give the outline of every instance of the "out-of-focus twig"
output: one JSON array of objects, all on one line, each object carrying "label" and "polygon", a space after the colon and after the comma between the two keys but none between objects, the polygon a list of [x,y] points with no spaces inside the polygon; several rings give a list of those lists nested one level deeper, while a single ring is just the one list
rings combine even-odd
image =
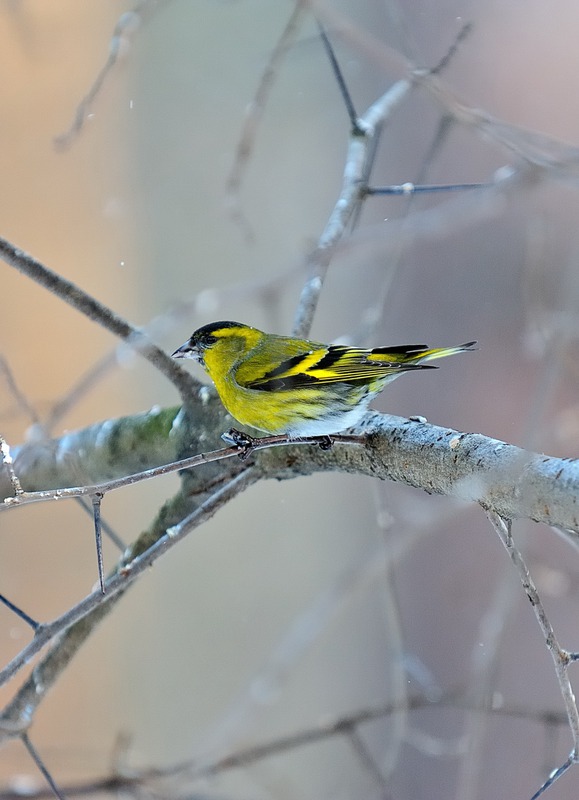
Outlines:
[{"label": "out-of-focus twig", "polygon": [[571,654],[560,646],[556,634],[536,586],[521,553],[515,545],[512,534],[512,522],[491,510],[487,516],[506,549],[517,572],[541,630],[547,647],[552,657],[573,740],[573,747],[569,758],[554,771],[534,795],[533,798],[538,798],[575,763],[579,763],[579,712],[568,672],[569,665],[572,661]]},{"label": "out-of-focus twig", "polygon": [[184,400],[188,399],[199,386],[198,382],[187,372],[179,367],[176,361],[159,348],[140,330],[132,326],[117,314],[76,285],[54,272],[27,253],[0,237],[0,258],[50,291],[92,320],[122,339],[152,364],[176,386]]},{"label": "out-of-focus twig", "polygon": [[248,241],[252,241],[254,237],[251,226],[242,209],[239,195],[242,182],[252,151],[255,141],[257,129],[262,118],[269,95],[274,83],[277,72],[282,62],[293,43],[297,34],[303,11],[305,0],[296,0],[294,8],[278,40],[271,53],[252,101],[247,106],[245,118],[239,138],[232,168],[226,183],[226,199],[231,217],[237,222],[244,231]]},{"label": "out-of-focus twig", "polygon": [[[375,142],[394,110],[408,95],[414,84],[413,74],[410,70],[407,77],[398,81],[369,107],[362,115],[353,120],[354,108],[328,39],[324,31],[324,43],[328,52],[350,116],[351,129],[340,194],[315,250],[308,259],[309,275],[302,289],[294,319],[293,334],[302,337],[309,334],[327,271],[337,245],[344,235],[351,220],[356,218],[360,206],[367,194],[370,167],[375,154]],[[456,51],[458,43],[466,35],[463,28],[447,54],[435,69],[439,71],[446,66]],[[337,20],[333,13],[327,13],[326,5],[311,3],[313,9],[320,9],[333,24]]]},{"label": "out-of-focus twig", "polygon": [[118,19],[109,43],[109,53],[105,62],[85,96],[81,100],[77,107],[72,123],[66,131],[55,137],[54,143],[57,150],[63,151],[69,148],[82,130],[90,114],[94,102],[101,91],[106,79],[119,60],[126,52],[130,44],[131,39],[142,24],[147,14],[151,13],[157,6],[165,4],[171,0],[139,0],[132,10],[124,13]]}]

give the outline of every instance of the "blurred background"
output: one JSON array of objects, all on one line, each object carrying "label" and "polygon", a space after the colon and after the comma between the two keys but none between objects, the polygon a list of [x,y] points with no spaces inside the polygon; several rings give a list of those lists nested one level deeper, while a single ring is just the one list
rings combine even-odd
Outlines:
[{"label": "blurred background", "polygon": [[[528,797],[570,751],[570,731],[556,721],[563,708],[549,654],[507,556],[480,508],[342,474],[254,486],[155,565],[91,638],[42,706],[30,734],[58,784],[110,775],[118,736],[128,736],[124,761],[136,769],[205,760],[368,709],[387,709],[349,736],[331,737],[195,783],[168,780],[163,797],[189,790],[219,798],[437,798]],[[141,2],[122,30],[119,61],[108,74],[80,133],[57,145],[107,59],[115,24],[132,6],[119,0],[4,0],[0,5],[0,161],[3,178],[0,233],[134,323],[147,326],[159,345],[172,352],[199,324],[229,318],[281,333],[290,332],[307,259],[338,196],[349,127],[347,115],[311,14],[305,14],[295,43],[276,75],[240,193],[245,227],[230,218],[226,189],[244,117],[293,5],[279,0]],[[486,435],[561,457],[576,455],[579,442],[576,344],[579,191],[574,179],[554,181],[547,173],[536,184],[432,232],[411,221],[415,215],[449,201],[446,195],[367,200],[354,238],[336,254],[311,337],[379,346],[413,341],[444,346],[477,338],[480,350],[444,362],[439,370],[399,380],[373,404],[381,410]],[[331,4],[361,40],[395,48],[419,66],[435,65],[467,21],[474,26],[442,77],[463,102],[509,123],[572,143],[579,143],[579,111],[574,107],[579,9],[574,2],[344,1]],[[98,361],[115,350],[113,337],[4,264],[0,269],[0,343],[15,380],[41,422]],[[97,580],[92,521],[73,503],[23,508],[0,516],[0,592],[38,619],[49,620],[82,598]],[[413,91],[383,130],[371,184],[484,182],[519,157],[464,126],[450,125],[440,134],[441,110],[423,90]],[[178,403],[176,391],[144,361],[120,349],[113,364],[53,427],[51,436],[104,419]],[[573,551],[546,527],[519,523],[513,527],[564,647],[577,649],[578,580]],[[149,524],[160,504],[178,489],[177,477],[169,477],[107,495],[102,513],[127,544]],[[359,114],[402,74],[347,36],[333,41]],[[34,419],[0,379],[0,432],[13,445],[35,434]],[[0,780],[40,780],[21,743],[0,750]],[[30,638],[28,627],[0,607],[0,656],[3,664]],[[576,798],[579,774],[573,771],[550,791],[550,798]],[[416,225],[416,235],[397,245],[400,224]],[[7,702],[19,679],[0,690]],[[105,544],[108,567],[118,555]]]}]

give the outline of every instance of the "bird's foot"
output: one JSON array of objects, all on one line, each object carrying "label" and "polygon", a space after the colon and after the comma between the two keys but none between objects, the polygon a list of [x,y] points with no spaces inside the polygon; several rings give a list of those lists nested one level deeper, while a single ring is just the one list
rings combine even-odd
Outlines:
[{"label": "bird's foot", "polygon": [[221,439],[228,444],[234,446],[238,451],[238,455],[241,461],[246,460],[255,448],[260,439],[260,438],[250,436],[250,435],[234,428],[232,428],[221,435]]},{"label": "bird's foot", "polygon": [[232,428],[221,435],[222,440],[237,449],[239,458],[244,461],[249,457],[254,450],[270,446],[289,445],[293,443],[300,444],[312,444],[316,445],[325,451],[330,449],[334,442],[333,436],[327,435],[306,437],[293,437],[285,435],[276,435],[261,437],[254,437],[244,432]]}]

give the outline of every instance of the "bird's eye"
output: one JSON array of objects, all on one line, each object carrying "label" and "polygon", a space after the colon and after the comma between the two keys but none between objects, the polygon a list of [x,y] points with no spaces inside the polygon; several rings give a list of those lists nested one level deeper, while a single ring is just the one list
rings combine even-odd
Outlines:
[{"label": "bird's eye", "polygon": [[203,347],[208,347],[216,343],[217,341],[217,337],[210,334],[205,334],[202,339],[201,343]]}]

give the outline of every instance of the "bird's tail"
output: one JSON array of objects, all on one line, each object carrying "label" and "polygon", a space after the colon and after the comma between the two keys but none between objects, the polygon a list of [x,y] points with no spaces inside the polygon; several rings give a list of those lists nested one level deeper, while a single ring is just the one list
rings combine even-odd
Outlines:
[{"label": "bird's tail", "polygon": [[453,355],[460,352],[476,350],[477,341],[473,341],[454,347],[428,349],[421,353],[415,355],[411,360],[414,360],[420,363]]},{"label": "bird's tail", "polygon": [[460,352],[476,350],[476,341],[472,341],[458,346],[445,348],[430,348],[426,345],[400,345],[392,347],[375,348],[371,352],[369,360],[374,361],[382,360],[401,364],[416,365],[421,364],[424,362],[449,356]]}]

